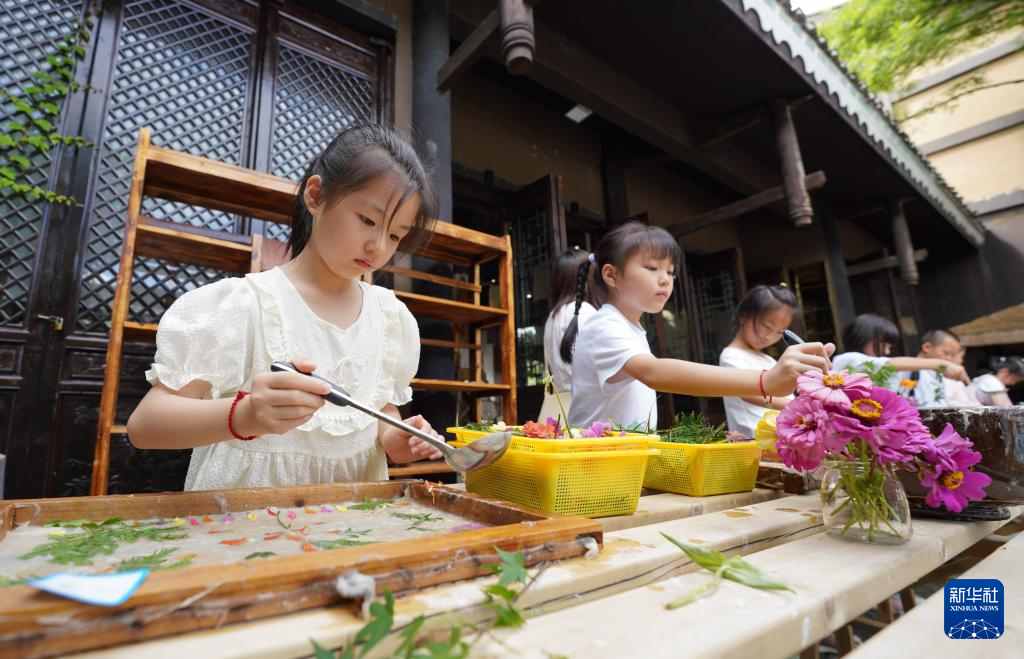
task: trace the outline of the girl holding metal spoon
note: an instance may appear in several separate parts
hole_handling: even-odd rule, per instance
[[[280,267],[203,286],[180,297],[161,318],[154,363],[146,378],[153,385],[128,422],[129,439],[138,448],[193,449],[184,489],[190,490],[387,480],[387,457],[401,464],[441,453],[419,438],[352,407],[324,406],[329,384],[302,374],[315,371],[345,386],[356,399],[393,418],[411,397],[410,383],[418,367],[420,344],[416,319],[391,291],[362,282],[360,278],[387,264],[400,244],[410,251],[429,233],[434,198],[426,172],[412,147],[391,130],[381,126],[359,126],[342,132],[311,162],[297,189],[289,242],[292,260]],[[404,420],[417,431],[435,434],[422,416]],[[299,372],[271,372],[271,364],[279,359],[293,363]]]

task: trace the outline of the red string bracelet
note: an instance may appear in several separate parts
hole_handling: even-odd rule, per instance
[[[767,402],[769,407],[772,403],[773,397],[767,394],[764,385],[764,376],[767,371],[766,369],[762,369],[759,379],[759,384],[760,392],[762,396]]]
[[[242,390],[239,390],[236,395],[234,400],[230,408],[228,416],[228,429],[233,438],[244,441],[252,440],[256,438],[256,435],[250,436],[242,436],[234,430],[232,422],[236,407],[241,400],[246,396],[248,396],[250,392]]]

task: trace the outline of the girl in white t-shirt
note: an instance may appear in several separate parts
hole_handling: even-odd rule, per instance
[[[946,359],[915,357],[890,357],[893,348],[900,338],[900,332],[896,325],[885,318],[872,314],[860,314],[844,329],[843,336],[844,345],[847,351],[836,356],[833,361],[834,370],[864,371],[867,363],[876,368],[889,364],[895,371],[883,386],[911,397],[912,392],[906,391],[901,382],[909,372],[926,370],[931,371],[940,371],[944,377],[970,382],[965,369],[960,365]]]
[[[544,327],[543,345],[546,369],[552,377],[552,382],[545,390],[544,401],[538,419],[557,418],[561,413],[560,401],[567,410],[571,403],[572,365],[562,359],[560,352],[561,341],[572,319],[578,316],[578,325],[582,326],[597,311],[596,307],[601,306],[600,291],[595,287],[586,285],[586,277],[579,277],[581,264],[588,259],[589,253],[583,250],[575,249],[563,252],[556,260],[552,268],[550,297],[552,306]],[[586,291],[582,297],[576,296],[579,290]]]
[[[1008,388],[1024,382],[1024,358],[999,356],[992,358],[990,364],[992,372],[980,375],[973,380],[969,388],[981,405],[1007,407],[1012,406],[1013,403],[1008,394]]]
[[[751,288],[738,304],[733,320],[734,338],[721,352],[719,365],[725,367],[751,369],[770,369],[776,364],[776,360],[762,351],[781,340],[783,332],[791,325],[797,306],[796,296],[783,284],[779,286],[759,285]],[[738,432],[743,438],[752,438],[758,422],[769,409],[781,410],[791,400],[790,396],[778,397],[767,404],[762,398],[730,396],[723,399],[730,431]]]
[[[361,282],[359,278],[387,264],[400,244],[412,247],[428,233],[433,198],[425,171],[414,150],[391,130],[380,126],[361,126],[341,132],[309,166],[297,189],[289,243],[293,259],[279,268],[217,282],[186,293],[167,310],[158,328],[156,361],[146,375],[152,386],[127,423],[130,441],[139,448],[194,449],[185,483],[188,490],[387,480],[386,456],[403,463],[439,453],[415,438],[354,409],[325,404],[326,383],[301,374],[270,371],[273,360],[289,361],[306,373],[316,372],[344,387],[355,398],[398,418],[398,407],[411,399],[410,381],[417,370],[420,346],[416,320],[391,291]],[[429,424],[419,416],[405,421],[431,433]]]
[[[562,343],[562,357],[573,366],[573,401],[569,414],[570,425],[585,426],[597,421],[614,421],[624,426],[638,424],[652,429],[657,428],[656,391],[703,396],[760,396],[766,401],[792,392],[799,374],[812,369],[826,370],[830,366],[828,356],[835,346],[809,343],[787,349],[777,365],[769,369],[750,370],[727,368],[652,356],[640,319],[644,313],[660,313],[672,292],[676,268],[681,256],[680,246],[666,230],[633,221],[615,228],[601,240],[591,258],[580,267],[584,278],[592,263],[598,272],[593,282],[607,295],[607,302],[581,329],[574,320],[570,324]]]

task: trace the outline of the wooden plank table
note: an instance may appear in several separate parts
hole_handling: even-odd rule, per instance
[[[604,547],[597,557],[572,559],[547,566],[518,604],[531,616],[523,628],[501,634],[502,644],[477,643],[473,656],[511,656],[513,648],[527,656],[547,656],[548,652],[573,656],[739,656],[745,653],[764,657],[787,656],[816,641],[998,528],[999,523],[966,524],[918,520],[912,542],[899,547],[876,547],[838,540],[822,535],[819,496],[814,494],[769,500],[729,509],[606,532]],[[241,657],[297,657],[311,654],[310,638],[327,647],[343,647],[365,622],[356,615],[354,607],[333,607],[111,649],[91,656],[118,657]],[[754,555],[750,561],[792,585],[796,593],[760,592],[725,581],[717,592],[682,609],[667,611],[664,604],[709,579],[660,533],[731,554]],[[448,628],[456,621],[475,621],[489,617],[481,588],[495,580],[488,577],[421,590],[395,598],[395,630],[400,630],[419,614],[428,618],[422,630]],[[683,496],[674,509],[693,514]],[[671,507],[668,494],[659,496],[657,506]],[[382,652],[398,643],[385,641]]]
[[[519,630],[497,635],[503,645],[492,643],[480,648],[480,656],[505,656],[514,651],[528,657],[545,657],[552,653],[570,656],[716,657],[735,656],[787,657],[834,631],[884,599],[906,587],[1004,524],[1006,522],[963,523],[917,520],[911,540],[902,546],[874,546],[844,541],[819,533],[756,553],[749,561],[792,587],[795,592],[761,591],[723,580],[716,592],[681,609],[667,610],[664,605],[708,581],[709,572],[685,574],[597,602],[586,603],[571,610],[538,617]],[[883,645],[880,656],[930,656],[915,644],[920,634],[906,640],[915,649],[904,655]],[[941,636],[941,622],[935,630]]]
[[[694,497],[653,491],[649,494],[641,497],[636,512],[630,515],[615,516],[597,519],[607,532],[620,530],[715,512],[753,504],[788,496],[784,491],[761,488],[757,488],[751,492],[738,493],[703,497]]]

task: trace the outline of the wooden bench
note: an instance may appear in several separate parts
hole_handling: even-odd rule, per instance
[[[868,659],[872,657],[915,656],[943,657],[964,654],[963,642],[945,637],[944,632],[944,591],[939,591],[888,627],[875,635],[850,655],[856,659]],[[967,579],[993,578],[1002,581],[1005,593],[1004,612],[1005,631],[1001,638],[984,642],[983,654],[987,657],[1020,657],[1024,649],[1024,533],[1019,533],[1016,537],[999,547],[990,555],[958,578]]]

